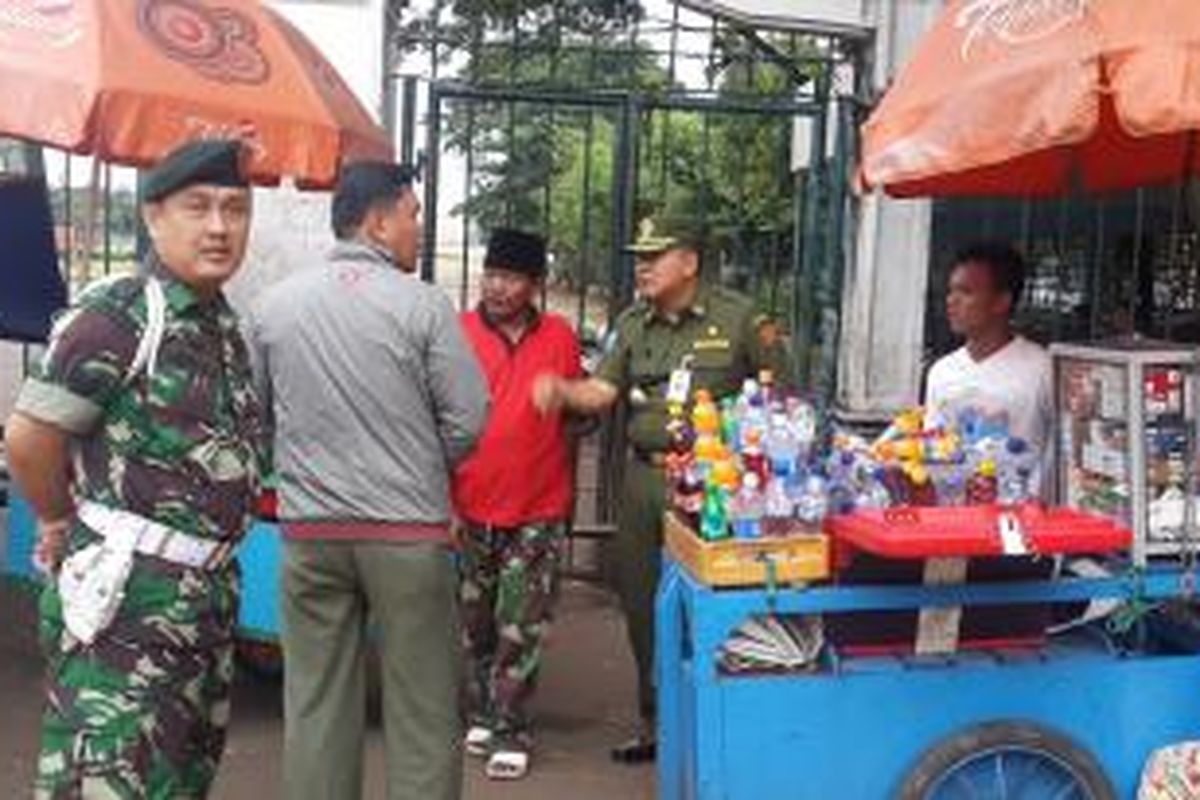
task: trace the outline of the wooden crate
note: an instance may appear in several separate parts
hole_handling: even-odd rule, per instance
[[[764,585],[768,583],[768,562],[774,562],[774,581],[781,583],[812,582],[828,578],[830,573],[830,550],[828,538],[817,529],[806,528],[797,522],[796,532],[785,536],[774,536],[751,540],[726,539],[712,542],[703,540],[673,512],[669,511],[664,516],[664,537],[666,545],[672,556],[700,581],[711,586],[743,586]]]

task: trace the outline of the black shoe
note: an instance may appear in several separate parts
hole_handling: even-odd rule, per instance
[[[655,739],[639,736],[613,748],[610,752],[612,760],[619,763],[633,765],[651,762],[656,759],[657,747]]]

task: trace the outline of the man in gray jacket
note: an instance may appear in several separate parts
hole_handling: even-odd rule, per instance
[[[461,656],[450,533],[449,474],[480,436],[488,409],[487,386],[444,293],[410,275],[416,264],[419,206],[408,167],[365,161],[345,168],[333,199],[332,222],[338,240],[321,269],[303,270],[272,288],[257,304],[251,325],[254,356],[273,412],[275,459],[285,551],[283,587],[285,678],[284,796],[291,800],[352,800],[361,796],[365,694],[364,656],[370,616],[381,654],[388,793],[391,800],[441,800],[459,797],[461,777],[459,692]]]

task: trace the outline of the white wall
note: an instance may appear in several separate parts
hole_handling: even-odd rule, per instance
[[[226,292],[234,306],[241,312],[247,311],[264,289],[295,270],[316,267],[333,241],[329,220],[330,192],[301,192],[288,187],[276,189],[256,189],[253,226],[247,258],[240,272],[228,285]],[[369,112],[378,120],[381,114],[384,81],[383,0],[275,0],[272,5],[308,36],[339,72]]]
[[[384,72],[383,29],[384,0],[271,0],[271,5],[308,36],[348,83],[368,110],[378,119],[381,107]]]
[[[875,418],[886,417],[903,407],[918,402],[922,375],[931,215],[929,200],[896,201],[877,193],[861,200],[855,254],[847,269],[844,285],[842,337],[839,356],[839,406],[849,414]],[[874,86],[882,91],[941,12],[943,0],[873,0],[876,25]]]

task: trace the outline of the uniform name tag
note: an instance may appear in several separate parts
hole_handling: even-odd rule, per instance
[[[730,340],[723,338],[715,338],[713,339],[706,339],[698,340],[693,343],[693,349],[697,351],[716,350],[726,350],[730,349]]]
[[[691,367],[692,357],[688,355],[682,359],[680,366],[671,372],[666,392],[666,399],[668,403],[684,405],[688,401],[692,376]]]

